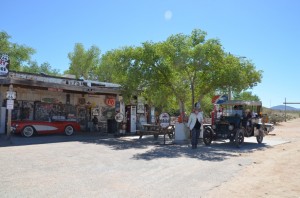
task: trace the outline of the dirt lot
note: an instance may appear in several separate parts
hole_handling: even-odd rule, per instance
[[[265,138],[263,144],[257,144],[253,138],[246,138],[241,150],[226,142],[215,142],[208,147],[201,144],[198,149],[192,150],[187,144],[163,145],[161,136],[157,141],[150,136],[139,140],[137,136],[131,137],[114,138],[95,134],[79,134],[69,137],[59,135],[51,136],[39,136],[31,138],[12,137],[11,144],[0,137],[0,180],[0,197],[115,197],[228,197],[300,197],[300,118],[276,126],[275,131]]]
[[[253,163],[246,167],[237,175],[213,190],[206,194],[206,197],[290,197],[300,197],[300,119],[296,119],[288,122],[281,123],[271,135],[273,139],[284,139],[290,141],[289,143],[278,145],[272,148],[266,149],[262,152],[260,151],[249,154],[249,157],[252,159]]]

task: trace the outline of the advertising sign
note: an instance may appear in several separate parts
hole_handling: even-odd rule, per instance
[[[6,54],[0,54],[0,76],[6,76],[8,75],[9,67],[10,60],[8,55]]]
[[[115,97],[111,96],[106,96],[105,101],[105,103],[106,105],[111,107],[115,107]]]
[[[167,128],[170,124],[170,117],[168,113],[162,113],[162,115],[161,113],[159,117],[160,125],[162,128]]]
[[[7,107],[8,111],[10,109],[11,111],[14,107],[14,100],[7,100]]]
[[[121,113],[117,113],[115,116],[115,120],[118,122],[122,122],[124,118],[124,115]]]

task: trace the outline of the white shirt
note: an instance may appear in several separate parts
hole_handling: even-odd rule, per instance
[[[195,113],[191,113],[191,115],[189,117],[188,124],[187,122],[187,127],[191,130],[193,129],[196,123],[196,120],[197,118],[201,125],[203,121],[203,117],[202,112],[198,112],[197,116]]]

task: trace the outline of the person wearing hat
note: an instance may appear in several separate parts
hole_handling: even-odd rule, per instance
[[[198,107],[195,107],[189,117],[188,124],[187,122],[187,127],[190,129],[191,133],[191,139],[192,149],[196,149],[197,148],[198,140],[200,135],[200,131],[201,125],[203,122],[203,117],[201,112],[199,111],[202,110]]]

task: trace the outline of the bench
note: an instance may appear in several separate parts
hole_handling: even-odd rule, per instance
[[[166,129],[162,129],[160,130],[151,130],[143,131],[137,130],[136,132],[138,136],[139,134],[139,139],[141,139],[143,135],[153,135],[155,140],[157,140],[159,135],[164,135],[164,145],[165,143],[165,136],[168,135],[171,140],[173,136],[173,130]]]

